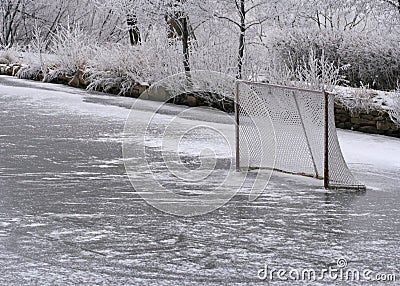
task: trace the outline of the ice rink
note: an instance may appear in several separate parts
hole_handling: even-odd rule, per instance
[[[151,110],[160,103],[145,102],[129,116],[134,99],[95,94],[62,86],[31,82],[0,76],[0,285],[44,285],[269,285],[256,276],[265,265],[278,268],[306,268],[325,269],[344,257],[352,269],[369,269],[375,273],[399,274],[400,188],[400,139],[339,130],[338,134],[344,157],[355,176],[368,187],[366,192],[325,191],[320,180],[277,173],[264,173],[266,188],[255,201],[248,200],[252,190],[243,182],[243,173],[232,173],[234,162],[234,128],[232,116],[207,108],[191,109],[181,106],[165,105],[155,117]],[[145,201],[139,192],[156,193],[154,183],[185,197],[206,196],[209,192],[229,193],[229,201],[212,212],[193,217],[179,217],[162,212]],[[147,119],[151,118],[153,127],[146,135],[146,140],[135,142],[135,133],[123,134],[127,117],[136,119],[138,131],[147,126]],[[196,173],[171,173],[170,162],[175,163],[177,159],[191,171],[212,166],[212,173],[206,180],[193,177]],[[138,170],[137,174],[131,174],[132,186],[124,166],[122,143],[128,136],[133,140],[128,155],[132,167],[130,171]],[[343,282],[326,280],[315,284],[343,285]],[[183,203],[166,200],[162,204],[179,206]],[[194,130],[182,137],[181,130]],[[201,164],[201,157],[214,159]],[[292,284],[282,280],[272,285]],[[165,157],[171,159],[167,165],[164,161]]]

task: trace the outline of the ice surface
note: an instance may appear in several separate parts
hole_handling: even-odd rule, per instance
[[[226,205],[211,213],[193,218],[181,218],[165,214],[150,206],[132,189],[125,172],[122,159],[121,144],[124,140],[123,127],[134,99],[114,97],[90,93],[65,87],[24,81],[0,77],[0,284],[9,285],[39,284],[46,285],[267,285],[257,279],[257,271],[266,264],[281,268],[297,268],[312,267],[319,269],[332,265],[340,258],[347,258],[351,267],[386,273],[399,273],[398,258],[400,222],[399,162],[400,139],[364,134],[348,131],[338,131],[343,152],[350,169],[369,189],[364,193],[324,191],[321,181],[310,178],[274,173],[264,193],[254,203],[247,200],[251,188],[246,185]],[[161,112],[155,130],[170,120],[174,120],[178,128],[170,133],[163,146],[167,153],[177,149],[173,139],[182,137],[176,132],[199,126],[222,130],[228,140],[224,141],[208,132],[190,133],[179,146],[180,157],[191,168],[198,166],[200,150],[215,148],[220,163],[210,182],[216,184],[224,178],[232,163],[231,149],[234,131],[230,115],[223,115],[211,109],[196,109],[188,112],[186,107],[166,105]],[[139,124],[158,103],[145,102],[142,109],[132,111]],[[151,141],[151,137],[139,145],[157,153],[160,147],[159,141]],[[226,189],[239,187],[244,173],[239,173],[225,184]],[[168,178],[168,174],[156,160],[150,162],[161,179]],[[186,182],[185,190],[207,192],[207,186],[199,190],[194,183]],[[135,180],[139,181],[147,174],[137,173]],[[169,184],[178,189],[180,185],[172,179]],[[204,153],[207,160],[213,153]],[[160,134],[154,133],[153,137],[158,138]]]

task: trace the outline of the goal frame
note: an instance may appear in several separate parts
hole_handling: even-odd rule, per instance
[[[330,155],[329,148],[329,132],[330,112],[329,97],[334,95],[326,91],[318,91],[310,89],[286,86],[282,85],[272,84],[242,80],[237,80],[235,84],[235,103],[234,101],[235,118],[236,163],[236,171],[240,172],[242,168],[240,165],[240,108],[241,105],[240,100],[240,90],[239,85],[244,84],[273,87],[300,92],[310,92],[320,94],[324,101],[324,132],[323,137],[324,145],[323,176],[323,184],[325,189],[347,189],[366,190],[366,186],[362,185],[350,185],[346,186],[330,184],[329,179],[329,172],[330,174],[329,165],[330,161],[329,160]],[[310,149],[310,142],[306,132],[303,120],[302,121],[302,125],[308,146]],[[274,168],[267,168],[275,171],[297,175],[301,175],[302,174],[287,172]],[[301,118],[301,114],[296,97],[295,100]],[[316,178],[321,178],[316,171]],[[315,170],[315,163],[313,162]]]

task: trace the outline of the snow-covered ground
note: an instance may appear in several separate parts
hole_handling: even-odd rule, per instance
[[[250,203],[248,195],[251,191],[246,184],[238,193],[234,192],[243,184],[243,173],[230,172],[233,163],[234,129],[232,116],[206,108],[190,108],[166,104],[154,118],[152,112],[160,103],[147,101],[129,110],[136,100],[90,93],[66,87],[0,77],[1,115],[4,123],[0,139],[3,159],[0,163],[0,271],[8,285],[15,285],[27,279],[49,286],[53,281],[119,284],[124,283],[147,285],[251,285],[259,283],[257,272],[265,263],[279,267],[314,267],[321,269],[341,258],[346,258],[352,267],[371,269],[376,272],[399,273],[398,256],[400,221],[400,139],[339,130],[338,135],[345,158],[353,174],[369,188],[364,193],[324,191],[320,180],[277,173],[263,175],[268,186],[256,201]],[[122,165],[121,143],[128,138],[134,142],[134,134],[123,134],[123,126],[128,118],[136,120],[138,128],[146,127],[150,117],[155,127],[147,135],[147,140],[131,145],[138,147],[129,153],[128,159],[138,163],[137,168],[145,171],[132,178],[134,187],[145,191],[150,177],[166,188],[184,195],[204,194],[221,185],[220,191],[229,193],[230,202],[211,213],[196,218],[178,218],[164,214],[147,205],[129,186]],[[178,151],[180,161],[190,169],[203,166],[199,154],[203,155],[204,164],[215,169],[207,181],[193,179],[183,173],[171,174],[169,166],[161,163],[164,158],[174,160],[173,151]],[[64,152],[56,147],[64,141],[67,157],[64,162],[58,159]],[[38,165],[42,161],[51,162],[54,169]],[[24,122],[12,129],[13,119]],[[145,158],[135,157],[131,154],[145,154]],[[157,128],[171,123],[173,128]],[[166,199],[163,205],[175,203]],[[26,128],[30,133],[22,134]],[[177,147],[176,138],[181,139]],[[161,145],[166,149],[160,153]]]

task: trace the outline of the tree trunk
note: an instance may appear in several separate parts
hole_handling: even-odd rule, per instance
[[[398,0],[398,11],[400,15],[400,0]]]
[[[176,39],[178,36],[182,43],[183,63],[184,69],[188,83],[190,84],[191,80],[191,76],[190,74],[191,70],[190,63],[190,43],[191,37],[194,37],[194,33],[191,33],[191,28],[189,22],[189,17],[182,11],[177,10],[171,15],[166,15],[165,18],[169,29],[168,34],[168,39]]]
[[[190,68],[190,59],[189,34],[187,17],[183,17],[185,18],[181,19],[182,27],[182,43],[184,59],[184,69],[186,73],[190,73],[191,69]]]
[[[141,43],[141,35],[139,29],[137,25],[137,16],[135,15],[129,15],[127,18],[127,24],[129,28],[130,44],[133,46],[142,44]]]
[[[11,1],[6,2],[1,4],[3,23],[2,31],[1,33],[4,39],[0,39],[1,44],[7,47],[13,46],[14,42],[14,38],[17,32],[17,28],[15,26],[17,25],[16,20],[17,22],[16,17],[19,12],[19,9],[21,4],[21,0],[18,0],[16,4],[15,2],[15,7]]]
[[[243,69],[243,65],[245,49],[245,41],[246,23],[245,0],[240,0],[240,10],[239,12],[241,20],[240,32],[239,43],[239,49],[238,66],[238,70],[237,79],[242,79]]]

